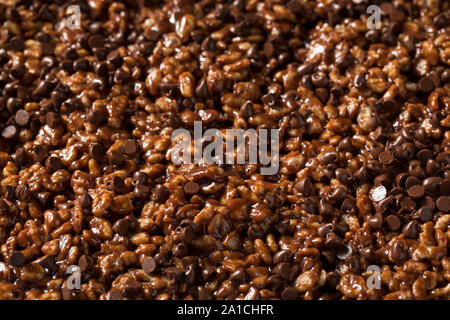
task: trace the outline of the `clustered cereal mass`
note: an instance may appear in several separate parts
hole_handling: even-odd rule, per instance
[[[450,299],[450,113],[450,2],[442,0],[349,1],[264,0],[68,1],[34,1],[2,0],[0,6],[0,186],[0,299],[442,299]],[[178,128],[193,129],[194,121],[201,121],[204,128],[278,129],[280,136],[280,170],[275,176],[260,176],[258,165],[173,164],[170,158],[172,132]],[[366,8],[375,3],[381,10],[380,29],[368,29]],[[75,265],[81,270],[81,288],[69,289],[67,269]],[[72,13],[66,10],[71,4],[80,6],[80,29],[65,26]],[[380,286],[375,282],[370,266],[380,267]]]

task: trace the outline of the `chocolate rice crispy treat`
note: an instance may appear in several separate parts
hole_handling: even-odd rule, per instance
[[[39,1],[1,0],[0,13],[0,299],[324,299],[450,299],[450,2],[443,0],[383,1],[345,0],[241,0]],[[280,169],[274,176],[261,176],[258,165],[174,164],[171,160],[172,132],[180,127],[193,131],[194,121],[201,121],[204,129],[278,129],[280,136]],[[367,6],[378,5],[381,14],[379,29],[369,29]],[[69,280],[75,267],[81,286],[73,289]],[[69,26],[77,7],[80,13],[79,25]]]

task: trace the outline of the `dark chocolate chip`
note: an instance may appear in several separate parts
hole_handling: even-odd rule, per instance
[[[200,189],[199,185],[197,183],[190,181],[184,185],[184,191],[186,195],[193,195],[198,193]]]
[[[290,287],[285,287],[281,293],[281,299],[284,300],[296,300],[297,298],[297,292],[294,288]]]
[[[30,120],[30,116],[28,112],[22,109],[21,109],[17,111],[15,115],[15,120],[16,124],[22,127],[26,127],[28,124]]]
[[[436,201],[436,205],[439,210],[446,213],[450,211],[450,197],[448,196],[440,196]]]
[[[295,189],[300,193],[305,196],[309,196],[312,194],[313,190],[313,185],[310,179],[309,178],[305,178],[296,183],[295,185]]]
[[[413,220],[406,224],[402,230],[403,235],[407,238],[414,239],[416,239],[419,233],[419,225],[417,221]]]
[[[154,189],[153,195],[152,196],[152,200],[159,203],[164,203],[168,198],[170,194],[169,190],[167,188],[160,184],[157,184]]]
[[[89,155],[95,160],[99,162],[101,162],[104,156],[104,150],[102,146],[98,143],[92,143],[89,148]]]
[[[16,267],[20,267],[24,265],[26,260],[25,261],[25,257],[22,252],[16,251],[14,251],[11,256],[10,258],[10,262],[12,266]]]
[[[80,196],[79,200],[80,206],[84,209],[90,209],[92,205],[92,197],[87,193],[89,192],[85,192]]]
[[[399,229],[401,225],[401,221],[400,220],[397,216],[393,215],[389,215],[385,220],[387,227],[390,231],[395,231]]]
[[[152,257],[145,257],[142,263],[142,268],[145,272],[150,274],[154,272],[156,270],[157,266],[157,264],[154,258]]]
[[[128,155],[134,155],[138,150],[138,144],[135,139],[130,139],[126,141],[123,143],[122,148],[123,153],[127,154]]]
[[[408,195],[412,198],[415,199],[419,199],[425,195],[425,190],[423,186],[421,185],[414,185],[407,190]]]

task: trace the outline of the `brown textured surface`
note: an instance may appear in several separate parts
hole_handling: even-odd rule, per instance
[[[450,62],[449,3],[445,1],[370,1],[381,6],[381,30],[367,30],[366,1],[272,1],[96,1],[75,1],[82,10],[81,30],[64,29],[65,9],[72,1],[0,1],[0,185],[0,299],[450,299],[450,190],[450,113]],[[275,176],[261,176],[256,165],[175,165],[170,162],[171,134],[175,128],[192,129],[195,120],[201,120],[204,128],[279,128],[281,140],[280,171]],[[80,290],[67,289],[67,269],[72,265],[78,265],[82,273]],[[381,289],[368,289],[369,265],[378,265],[381,269]]]

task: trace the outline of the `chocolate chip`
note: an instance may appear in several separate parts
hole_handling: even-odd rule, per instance
[[[333,248],[335,249],[341,247],[344,243],[343,239],[341,239],[338,235],[333,232],[329,232],[327,235],[325,242],[325,246],[328,248]]]
[[[138,199],[144,200],[148,198],[150,194],[150,188],[142,184],[137,184],[133,190],[133,195]]]
[[[425,195],[425,190],[423,186],[421,185],[414,185],[407,190],[408,195],[412,198],[415,199],[419,199]]]
[[[388,151],[384,151],[386,152],[381,152],[378,157],[378,158],[381,164],[388,165],[394,162],[394,157],[392,153]]]
[[[55,156],[52,156],[48,157],[45,163],[46,163],[46,165],[52,172],[61,169],[63,166],[61,159]]]
[[[429,207],[433,210],[435,210],[436,206],[435,202],[433,198],[429,196],[427,196],[421,199],[421,206],[425,206]]]
[[[341,247],[337,250],[336,256],[341,260],[345,260],[350,257],[353,253],[353,252],[352,248],[348,245],[345,245]]]
[[[123,295],[128,298],[133,298],[139,295],[142,289],[142,285],[137,281],[133,279],[130,279],[126,281],[125,284],[123,291]]]
[[[390,256],[393,261],[397,263],[400,263],[404,261],[407,257],[407,252],[404,245],[402,241],[396,241],[392,247],[390,251]]]
[[[22,252],[16,251],[14,251],[11,256],[10,258],[10,262],[13,267],[20,267],[24,265],[26,260],[25,261],[25,257]]]
[[[347,194],[344,188],[338,185],[328,197],[328,200],[331,202],[337,203],[341,203],[345,198]]]
[[[15,162],[16,167],[20,168],[20,167],[24,166],[27,160],[27,152],[22,148],[18,148],[15,152],[13,156],[14,164]]]
[[[449,195],[450,193],[450,179],[448,178],[441,182],[439,187],[439,191],[441,195]]]
[[[184,191],[186,195],[193,195],[198,193],[200,189],[199,185],[197,183],[190,181],[184,185]]]
[[[138,171],[134,173],[133,176],[132,184],[135,185],[142,184],[146,184],[148,179],[148,174],[143,171]]]
[[[406,179],[404,184],[407,189],[411,188],[416,185],[420,185],[421,183],[420,179],[415,176],[410,176],[407,178]]]
[[[369,173],[366,167],[364,166],[360,167],[355,173],[355,177],[358,182],[360,183],[364,183],[369,177]]]
[[[414,220],[412,220],[405,225],[402,231],[402,232],[406,238],[415,239],[416,239],[419,233],[419,224]]]
[[[433,152],[431,150],[427,149],[423,149],[419,151],[416,156],[418,160],[419,160],[424,164],[426,164],[428,160],[432,158],[433,156]]]
[[[128,155],[134,155],[138,150],[138,145],[136,141],[137,140],[131,139],[128,140],[123,143],[122,148],[123,153],[124,153]]]
[[[395,231],[399,229],[401,225],[401,221],[400,220],[397,216],[393,215],[389,215],[385,220],[387,227],[390,231]]]
[[[127,188],[122,178],[116,175],[110,180],[109,184],[109,188],[114,192],[117,194],[119,194],[124,193],[127,189]]]
[[[309,196],[312,194],[313,190],[313,186],[311,180],[308,178],[304,178],[295,184],[295,189],[304,196]]]
[[[104,38],[100,35],[96,34],[89,37],[88,43],[91,48],[96,48],[103,47],[104,45]]]
[[[154,258],[152,257],[145,257],[142,263],[142,268],[145,272],[149,274],[153,273],[156,269],[157,268],[157,264]]]
[[[126,236],[131,226],[130,221],[126,219],[120,219],[116,221],[113,226],[113,230],[117,233],[122,236]]]
[[[430,207],[426,206],[424,206],[417,211],[417,217],[423,222],[427,222],[432,220],[433,218],[433,211]]]
[[[46,255],[39,259],[39,264],[46,269],[52,272],[56,270],[57,266],[55,260],[56,259],[52,256]]]
[[[61,116],[53,112],[48,112],[46,115],[46,124],[52,128],[56,128],[61,122]]]
[[[440,152],[435,159],[436,161],[442,165],[450,165],[450,153],[448,152]]]
[[[437,193],[441,179],[438,177],[432,177],[428,178],[423,181],[423,185],[427,193],[427,194],[434,195]]]
[[[89,148],[89,155],[95,160],[99,162],[101,162],[104,156],[104,150],[102,146],[98,143],[92,143]]]
[[[16,124],[22,127],[26,127],[28,124],[30,120],[30,116],[28,112],[22,109],[21,109],[17,111],[15,115],[15,120]]]
[[[447,27],[449,23],[449,19],[446,17],[444,13],[442,13],[438,15],[433,19],[434,26],[439,29],[441,29]]]
[[[395,36],[392,32],[393,31],[388,29],[387,32],[382,34],[381,38],[381,42],[382,42],[388,46],[394,46],[397,44]]]
[[[125,160],[121,151],[119,150],[113,150],[109,152],[108,159],[111,165],[119,165]]]
[[[333,225],[330,223],[326,223],[328,224],[323,225],[317,229],[318,233],[319,236],[324,238],[330,232],[334,229]]]
[[[319,161],[323,164],[328,164],[334,162],[336,162],[339,157],[339,155],[337,152],[333,151],[329,151],[325,152],[319,156]]]
[[[443,212],[448,213],[446,212],[450,211],[450,197],[448,196],[441,196],[436,200],[436,204],[437,208]]]
[[[253,103],[250,101],[246,101],[242,106],[240,109],[240,115],[244,118],[248,118],[252,116],[253,116],[254,112]]]
[[[341,69],[345,69],[349,67],[353,64],[354,60],[352,56],[348,54],[346,55],[340,54],[337,58],[335,62],[337,67]]]
[[[426,174],[432,176],[438,173],[438,172],[441,168],[440,164],[436,161],[432,159],[428,159],[426,162],[425,170]]]
[[[6,139],[13,139],[17,137],[18,133],[18,132],[17,128],[13,125],[8,125],[10,126],[6,126],[2,131],[2,137]]]
[[[267,105],[272,108],[278,106],[278,105],[280,102],[280,97],[277,95],[273,93],[269,93],[265,95],[264,95],[261,100],[266,105]]]
[[[382,185],[389,188],[392,182],[389,176],[390,175],[384,174],[380,174],[375,177],[374,182],[375,185]]]
[[[408,172],[410,174],[413,176],[420,178],[424,178],[425,176],[425,172],[421,166],[421,162],[419,161],[411,161],[409,165]]]
[[[106,117],[105,113],[97,110],[93,110],[88,113],[86,119],[89,123],[95,126],[99,126],[105,119]]]
[[[168,198],[170,193],[168,189],[162,185],[161,184],[157,184],[154,189],[153,195],[152,196],[152,200],[159,203],[164,203],[167,199]]]
[[[384,199],[378,202],[375,206],[376,211],[381,214],[385,213],[393,202],[394,202],[394,198],[393,196],[389,196]]]
[[[290,263],[283,262],[276,265],[273,270],[273,273],[277,274],[282,278],[286,280],[290,277],[291,273],[291,268],[289,264]]]
[[[291,118],[289,124],[291,128],[295,129],[302,128],[304,127],[306,123],[305,122],[301,116],[301,115],[296,112],[294,112],[293,114],[292,112]]]
[[[92,205],[92,197],[87,193],[89,192],[85,192],[80,196],[79,200],[80,206],[84,209],[90,209]]]
[[[433,90],[434,88],[434,83],[431,77],[427,76],[425,76],[420,79],[418,83],[418,87],[420,91],[427,93]]]
[[[195,90],[196,95],[202,98],[204,98],[208,97],[209,93],[209,91],[207,83],[205,80],[201,80],[199,84],[197,86]]]
[[[316,88],[314,91],[315,94],[324,105],[327,101],[329,96],[328,90],[324,88]]]
[[[382,226],[383,222],[383,219],[381,215],[376,215],[376,216],[368,218],[367,221],[370,227],[374,229],[375,230],[380,230]]]
[[[296,300],[297,298],[297,292],[294,288],[290,287],[285,287],[281,293],[281,299],[284,300]]]
[[[25,49],[25,45],[23,40],[17,37],[14,37],[10,39],[8,43],[9,49],[15,51],[22,51]]]
[[[90,69],[91,69],[89,60],[88,60],[84,58],[80,58],[76,60],[73,65],[74,71],[90,71]]]

